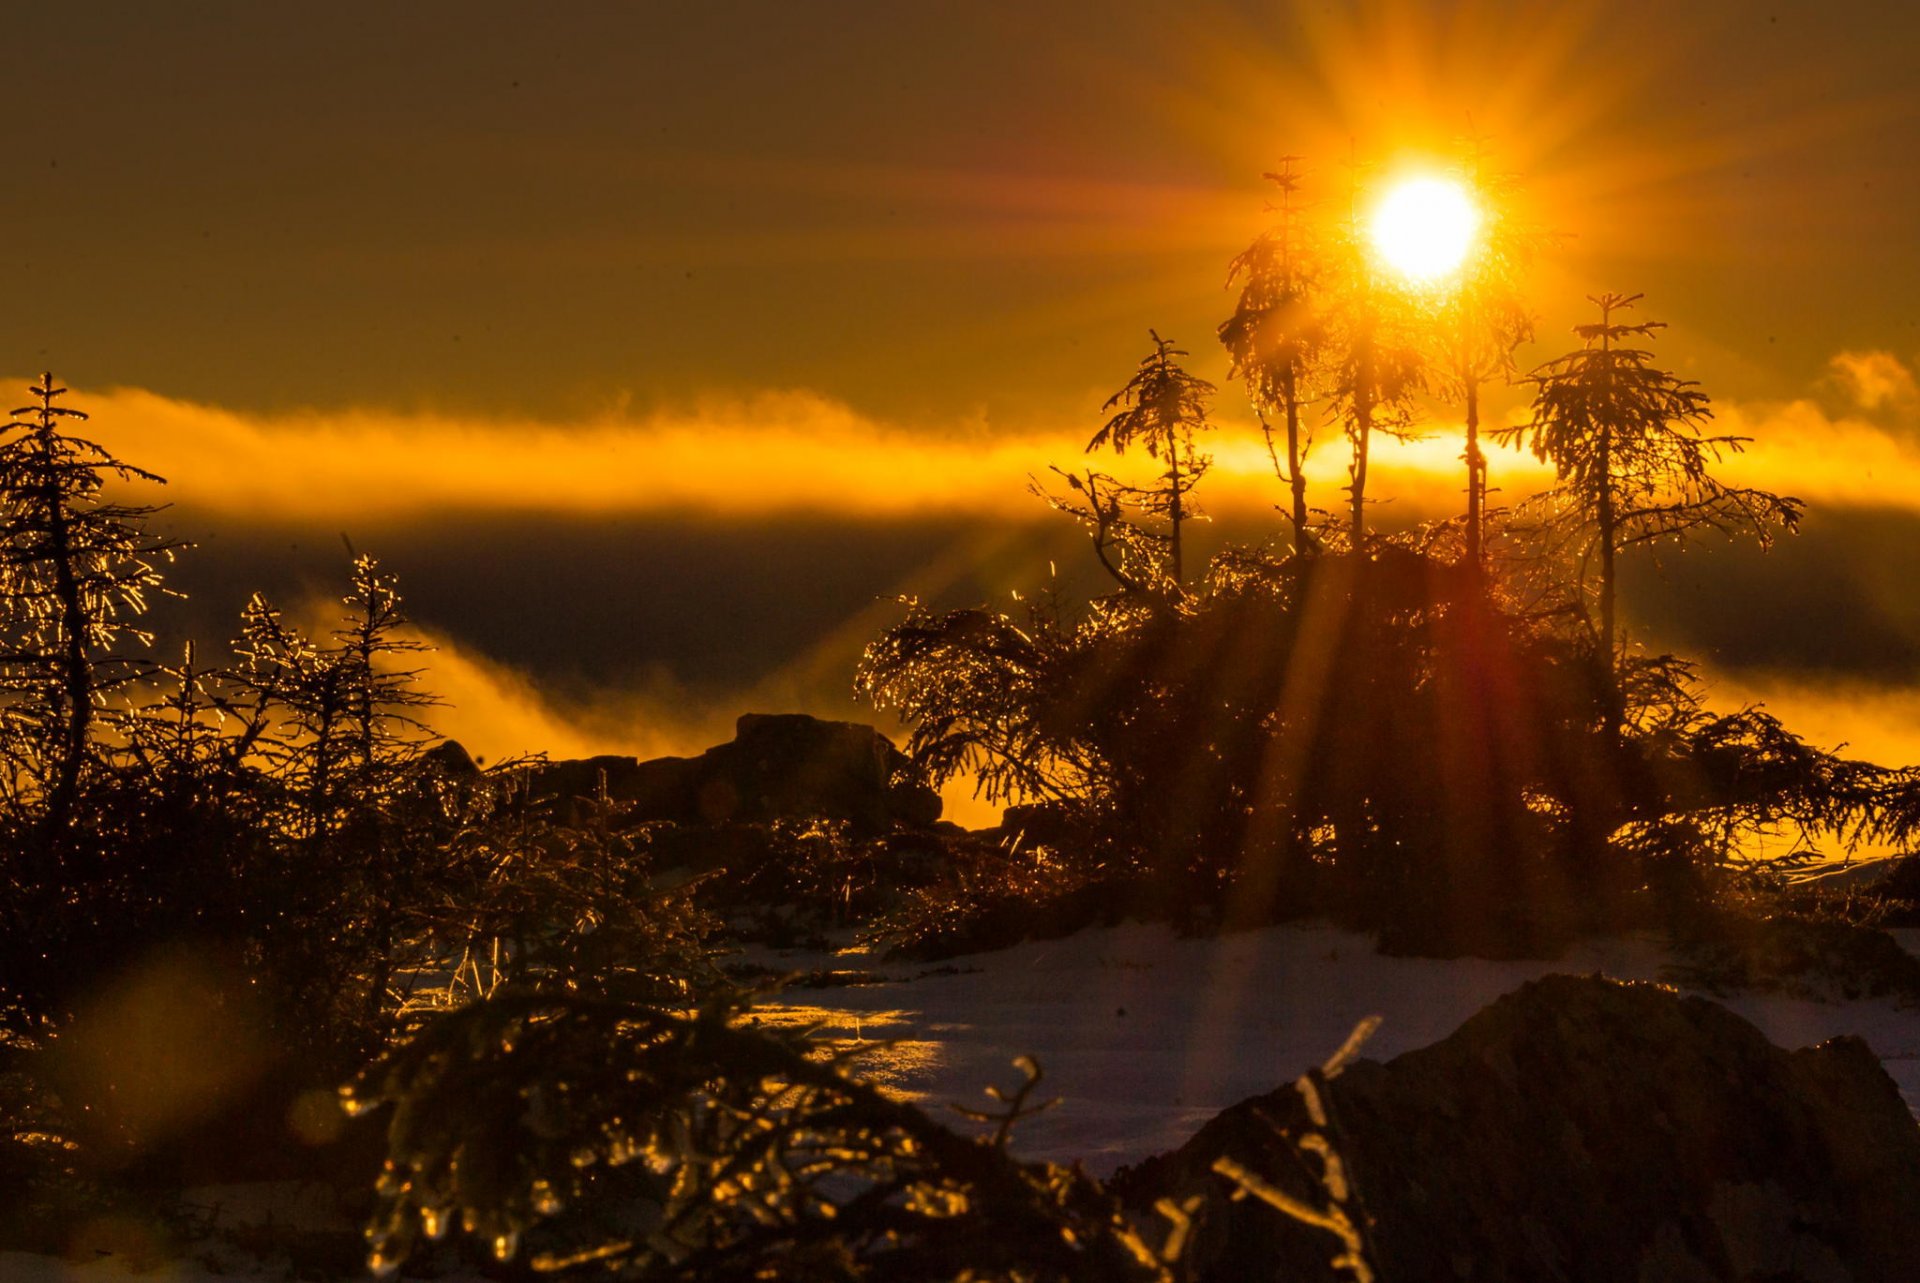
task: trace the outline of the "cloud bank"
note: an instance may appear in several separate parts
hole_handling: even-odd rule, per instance
[[[884,423],[812,392],[771,392],[637,415],[619,410],[572,423],[368,410],[254,416],[129,388],[76,393],[70,402],[93,413],[96,436],[124,457],[169,478],[167,497],[188,506],[269,520],[395,520],[447,511],[605,515],[661,512],[760,518],[784,512],[880,520],[934,514],[1031,515],[1029,480],[1052,465],[1078,467],[1098,416],[1076,425],[990,425],[976,418],[931,425]],[[1887,351],[1840,352],[1829,365],[1833,398],[1716,405],[1716,430],[1753,438],[1745,454],[1726,464],[1727,478],[1796,494],[1810,502],[1920,509],[1920,394],[1912,367]],[[1461,485],[1459,431],[1441,414],[1420,440],[1377,442],[1370,492],[1422,511],[1447,511]],[[1219,397],[1218,430],[1206,440],[1216,460],[1202,499],[1215,512],[1265,511],[1284,500],[1259,433],[1230,385]],[[1337,430],[1322,425],[1307,469],[1315,503],[1337,508],[1345,479],[1345,449]],[[1549,484],[1549,472],[1523,451],[1492,450],[1492,481],[1511,500]],[[1150,459],[1094,460],[1123,475],[1151,475]]]
[[[596,516],[660,512],[759,518],[786,512],[871,520],[934,514],[1031,515],[1029,479],[1053,465],[1079,467],[1099,415],[1078,426],[989,425],[977,419],[913,426],[881,422],[812,392],[772,392],[744,398],[714,398],[681,409],[638,415],[618,411],[571,423],[366,410],[255,416],[130,388],[75,392],[69,403],[92,413],[94,435],[124,458],[169,479],[164,497],[195,508],[271,520],[401,519],[451,510]],[[1219,429],[1206,440],[1216,459],[1206,502],[1216,510],[1267,509],[1282,498],[1257,431],[1224,394]],[[1458,442],[1439,437],[1410,443],[1382,442],[1374,468],[1376,492],[1386,497],[1400,482],[1421,490],[1441,481],[1456,487]],[[1331,507],[1346,470],[1335,430],[1323,429],[1308,475]],[[1097,466],[1145,480],[1156,468],[1138,451],[1127,459],[1095,459]],[[1541,472],[1529,461],[1508,464],[1511,473]]]

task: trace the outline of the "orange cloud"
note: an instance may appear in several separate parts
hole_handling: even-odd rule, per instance
[[[681,410],[635,416],[616,411],[579,423],[475,418],[365,410],[251,416],[132,388],[76,393],[69,403],[92,414],[91,432],[126,460],[169,478],[163,500],[243,516],[299,519],[400,518],[450,510],[584,514],[679,512],[755,517],[806,512],[860,519],[950,513],[1025,516],[1036,512],[1028,479],[1050,480],[1046,467],[1093,465],[1145,481],[1157,470],[1148,457],[1086,459],[1083,449],[1099,418],[1090,412],[1085,424],[993,427],[975,418],[919,429],[876,421],[830,399],[801,391],[709,399]],[[1204,505],[1216,512],[1266,511],[1285,499],[1257,430],[1229,393],[1222,396]],[[1400,490],[1438,496],[1460,489],[1457,431],[1416,442],[1379,441],[1373,464],[1372,494],[1387,500]],[[1337,507],[1346,478],[1346,455],[1338,430],[1322,427],[1307,469],[1317,505]],[[1516,455],[1495,464],[1503,476],[1546,475],[1532,461]]]
[[[958,513],[1021,518],[1037,511],[1028,479],[1051,480],[1046,467],[1094,465],[1145,481],[1156,469],[1147,457],[1086,459],[1083,450],[1097,417],[1069,426],[991,426],[977,419],[916,428],[876,421],[825,397],[799,391],[710,399],[684,409],[640,415],[613,412],[581,422],[542,422],[364,410],[252,416],[132,388],[75,394],[71,403],[93,414],[92,432],[124,458],[168,477],[167,501],[246,517],[403,519],[451,510],[594,515],[660,512],[745,517],[805,512],[861,520]],[[1920,450],[1905,434],[1860,415],[1834,414],[1807,398],[1783,403],[1718,403],[1715,429],[1754,439],[1746,454],[1726,462],[1727,479],[1793,493],[1809,501],[1920,507]],[[1376,440],[1369,495],[1424,515],[1453,510],[1463,483],[1458,426],[1436,421],[1415,441]],[[1223,390],[1209,447],[1216,464],[1202,491],[1203,506],[1219,515],[1267,513],[1286,500],[1254,422],[1236,403],[1237,387]],[[1833,364],[1861,406],[1900,408],[1915,394],[1914,374],[1885,352],[1839,354]],[[1341,507],[1348,459],[1339,430],[1321,425],[1307,466],[1311,503]],[[1552,484],[1549,470],[1523,451],[1490,450],[1492,482],[1506,504]]]
[[[1752,439],[1743,454],[1727,461],[1720,473],[1726,480],[1794,494],[1813,503],[1883,507],[1920,511],[1920,445],[1908,434],[1856,416],[1831,414],[1809,399],[1751,406],[1723,405],[1717,411],[1716,430]]]
[[[76,396],[72,403],[93,413],[95,434],[124,457],[169,478],[168,497],[185,504],[246,514],[336,518],[346,514],[394,517],[448,509],[595,514],[675,510],[730,515],[802,510],[870,517],[998,508],[1017,501],[1036,461],[1071,448],[1070,440],[1046,441],[1041,434],[990,435],[980,424],[953,424],[933,438],[863,418],[833,401],[799,391],[707,401],[680,412],[634,417],[616,413],[575,423],[472,419],[366,410],[250,416],[130,388]]]
[[[1920,400],[1920,388],[1911,369],[1891,353],[1880,349],[1860,352],[1840,352],[1828,362],[1833,377],[1859,409],[1874,412],[1883,408],[1910,409]]]

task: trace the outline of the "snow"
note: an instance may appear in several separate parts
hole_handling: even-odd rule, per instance
[[[777,954],[758,961],[796,971],[866,968],[893,982],[790,991],[764,1018],[815,1023],[823,1039],[874,1044],[867,1070],[894,1089],[938,1111],[949,1101],[984,1108],[986,1084],[1018,1085],[1015,1057],[1032,1054],[1046,1073],[1038,1095],[1060,1099],[1056,1107],[1019,1125],[1013,1148],[1026,1158],[1082,1162],[1097,1174],[1177,1146],[1222,1108],[1281,1085],[1338,1050],[1361,1018],[1383,1017],[1364,1054],[1380,1060],[1442,1039],[1489,1002],[1529,980],[1552,973],[1599,974],[1626,980],[1661,981],[1669,957],[1657,938],[1639,936],[1588,941],[1556,961],[1445,960],[1381,957],[1366,937],[1320,926],[1286,926],[1213,938],[1180,938],[1163,926],[1126,925],[954,960],[943,968],[881,963],[854,952]],[[1802,1048],[1842,1034],[1860,1035],[1878,1053],[1911,1108],[1920,1107],[1920,1012],[1886,1001],[1821,1002],[1766,994],[1710,995],[1755,1024],[1777,1045]],[[1910,932],[1902,944],[1920,947],[1920,932]]]

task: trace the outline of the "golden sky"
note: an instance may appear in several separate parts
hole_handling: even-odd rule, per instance
[[[1559,334],[1592,289],[1645,290],[1715,392],[1776,399],[1796,395],[1838,350],[1920,350],[1911,283],[1920,277],[1920,80],[1920,10],[1902,0],[1408,0],[1122,0],[906,5],[878,0],[540,6],[523,0],[346,0],[325,6],[77,0],[10,13],[9,200],[0,219],[0,256],[16,300],[0,317],[7,368],[51,366],[85,386],[123,385],[241,410],[373,408],[574,420],[609,410],[798,388],[876,418],[939,430],[962,417],[1013,426],[1078,415],[1126,374],[1149,324],[1185,342],[1213,374],[1225,261],[1252,235],[1279,155],[1301,152],[1327,198],[1341,200],[1349,152],[1387,164],[1444,149],[1471,128],[1521,177],[1539,221],[1568,235],[1538,281],[1545,335]]]

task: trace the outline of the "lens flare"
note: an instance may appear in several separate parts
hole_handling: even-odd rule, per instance
[[[1371,243],[1387,265],[1414,284],[1432,284],[1456,272],[1472,249],[1482,216],[1469,192],[1460,183],[1442,177],[1416,177],[1402,180],[1388,189],[1375,208],[1369,227]]]

